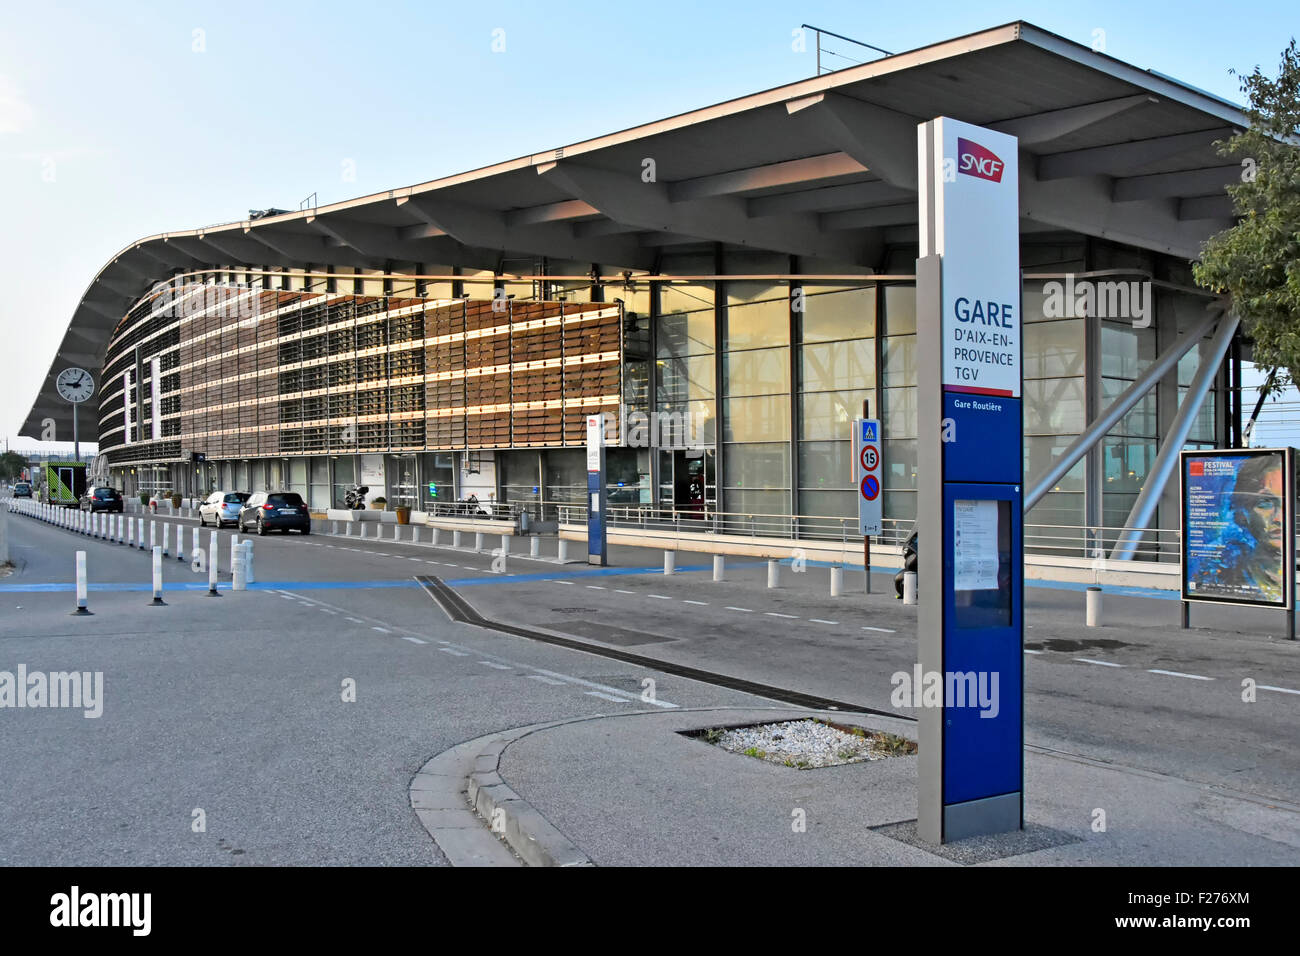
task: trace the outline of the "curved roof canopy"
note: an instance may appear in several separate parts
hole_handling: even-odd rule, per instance
[[[875,265],[885,243],[916,240],[916,125],[941,114],[1017,135],[1021,146],[1021,213],[1024,230],[1068,230],[1193,259],[1206,237],[1232,224],[1232,205],[1224,187],[1240,174],[1212,145],[1248,125],[1240,107],[1150,71],[1143,70],[1019,21],[554,150],[522,157],[451,177],[293,213],[147,237],[122,249],[93,279],[81,299],[21,434],[38,438],[43,418],[70,428],[72,408],[55,393],[55,375],[72,364],[100,373],[106,343],[129,307],[156,283],[181,272],[241,266],[300,269],[325,264],[397,271],[420,263],[494,270],[504,256],[544,256],[651,271],[665,247],[707,241],[844,264]],[[644,159],[655,160],[655,182],[643,182]]]

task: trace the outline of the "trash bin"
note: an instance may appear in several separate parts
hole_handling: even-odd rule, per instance
[[[521,510],[518,515],[517,522],[517,532],[520,534],[528,534],[530,526],[530,516],[526,510]]]

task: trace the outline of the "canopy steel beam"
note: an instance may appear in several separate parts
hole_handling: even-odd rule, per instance
[[[1168,373],[1186,353],[1208,333],[1218,318],[1217,312],[1206,317],[1193,329],[1181,335],[1129,386],[1062,452],[1045,473],[1035,481],[1024,496],[1023,508],[1026,513],[1048,493],[1054,485],[1136,405],[1138,401]]]
[[[1186,441],[1195,418],[1220,368],[1240,321],[1237,315],[1229,312],[1221,318],[1207,355],[1203,356],[1195,376],[1183,399],[1154,464],[1131,511],[1125,526],[1111,554],[1111,560],[1130,560],[1154,514],[1161,495]]]

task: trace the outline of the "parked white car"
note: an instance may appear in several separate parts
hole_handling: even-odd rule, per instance
[[[250,497],[250,493],[233,491],[214,491],[199,506],[199,519],[201,527],[211,523],[218,529],[228,523],[234,525],[238,524],[240,510]]]

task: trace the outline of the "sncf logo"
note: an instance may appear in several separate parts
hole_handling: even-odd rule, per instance
[[[988,149],[970,140],[958,137],[958,172],[999,183],[1002,178],[1004,167],[1003,161]]]

